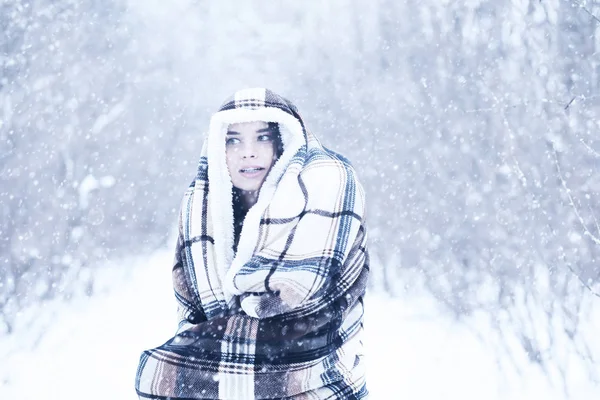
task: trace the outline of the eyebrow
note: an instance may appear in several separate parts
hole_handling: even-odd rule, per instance
[[[269,128],[263,128],[258,130],[257,129],[256,133],[273,133],[274,131],[273,129]],[[236,131],[227,130],[227,135],[240,135],[240,133]]]

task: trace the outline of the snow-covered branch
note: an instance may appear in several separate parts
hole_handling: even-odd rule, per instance
[[[546,104],[555,105],[567,110],[576,100],[587,101],[600,98],[600,95],[593,95],[591,96],[581,95],[572,96],[569,102],[565,104],[564,101],[544,99],[540,99],[535,102],[531,101],[524,101],[519,103],[509,104],[501,104],[499,101],[490,107],[464,110],[465,114],[479,113],[482,112],[505,111],[511,109],[523,108],[535,106],[541,104]]]
[[[600,23],[600,19],[593,14],[586,6],[579,1],[577,0],[573,0],[577,5],[580,8],[586,13],[594,20],[599,23]]]
[[[581,214],[567,185],[561,169],[558,157],[558,153],[552,144],[554,160],[559,179],[564,190],[568,197],[571,206],[586,236],[587,236],[596,244],[600,245],[600,237],[594,234],[590,231]],[[578,273],[576,273],[569,263],[565,263],[571,272],[576,276],[583,286],[587,288],[593,295],[600,297],[600,293],[596,292],[588,283],[584,281]],[[598,223],[594,216],[597,229],[598,229]]]
[[[588,228],[587,225],[583,219],[571,193],[571,191],[568,187],[562,172],[558,158],[558,152],[553,148],[553,152],[556,169],[562,186],[569,199],[569,202],[573,209],[577,218],[581,225],[584,230],[585,235],[589,237],[596,244],[600,245],[600,238],[592,233]]]

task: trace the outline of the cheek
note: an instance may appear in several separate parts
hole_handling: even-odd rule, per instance
[[[275,159],[275,154],[274,147],[270,145],[268,146],[266,146],[262,147],[261,152],[261,158],[265,159],[266,160],[270,159],[273,160]]]
[[[230,171],[232,170],[234,166],[233,157],[232,151],[227,150],[226,153],[226,162],[228,170]]]

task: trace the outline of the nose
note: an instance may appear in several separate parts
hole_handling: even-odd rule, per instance
[[[256,158],[256,149],[254,145],[250,143],[248,143],[243,147],[242,154],[242,158],[246,159],[249,158]]]

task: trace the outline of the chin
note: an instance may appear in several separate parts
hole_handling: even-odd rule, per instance
[[[239,184],[233,183],[233,186],[238,189],[244,191],[257,191],[260,189],[261,185],[256,186],[258,185],[246,184]]]

